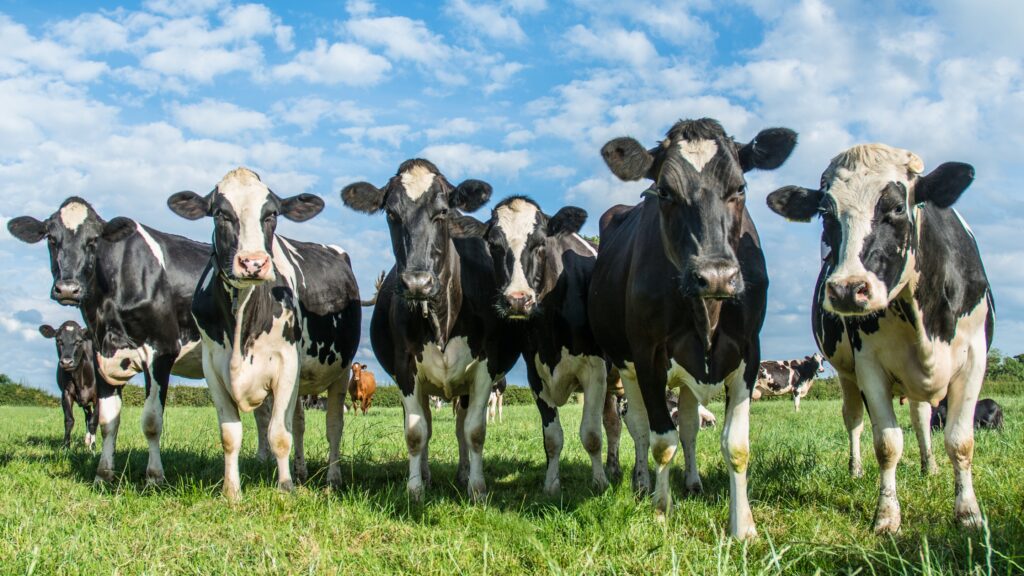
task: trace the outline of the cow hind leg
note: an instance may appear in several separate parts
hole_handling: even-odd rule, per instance
[[[292,430],[294,449],[294,480],[300,484],[304,484],[308,478],[308,469],[305,457],[304,450],[305,416],[305,410],[301,401],[296,401],[294,410]]]
[[[743,540],[755,537],[757,533],[749,503],[747,489],[747,470],[750,458],[749,427],[750,393],[744,377],[744,366],[742,365],[726,379],[727,397],[725,420],[721,436],[721,450],[725,461],[730,483],[730,505],[729,524],[731,537]]]
[[[651,489],[650,473],[648,465],[648,455],[650,447],[650,439],[648,417],[635,375],[623,369],[620,373],[627,402],[625,419],[627,428],[634,441],[635,451],[635,462],[632,477],[632,486],[637,495],[645,495],[650,493]]]
[[[74,425],[73,402],[68,394],[64,392],[61,399],[62,408],[64,416],[64,425],[65,427],[63,443],[63,448],[70,448],[73,429]]]
[[[968,364],[950,384],[947,395],[948,407],[945,435],[945,447],[954,469],[954,517],[965,528],[977,529],[983,527],[984,523],[973,487],[972,468],[974,445],[974,414],[984,375],[986,351],[983,331],[979,331],[980,337],[973,343],[968,360]]]
[[[432,436],[432,412],[430,408],[428,394],[420,387],[416,393],[426,425],[426,439],[423,443],[422,450],[422,456],[420,460],[421,477],[424,487],[429,487],[431,483],[431,474],[429,464],[429,443]]]
[[[102,435],[102,446],[95,477],[95,484],[99,485],[114,481],[113,463],[122,405],[121,391],[110,386],[104,382],[98,382],[99,390],[99,398],[97,403],[98,417],[98,422]]]
[[[253,412],[257,430],[257,450],[256,457],[260,462],[265,463],[271,459],[270,443],[268,437],[268,432],[271,418],[273,401],[272,397],[268,397],[260,406],[256,408]]]
[[[469,480],[469,465],[468,444],[466,440],[465,428],[466,424],[468,405],[469,407],[468,397],[455,397],[453,400],[453,409],[455,413],[457,442],[459,454],[456,477],[456,483],[462,487],[467,487]]]
[[[696,459],[696,442],[700,424],[700,417],[697,399],[688,387],[682,386],[679,392],[678,416],[679,436],[683,449],[685,465],[685,486],[688,493],[699,493],[703,490]]]
[[[922,475],[932,475],[938,473],[938,468],[932,453],[930,421],[931,415],[931,406],[926,402],[910,401],[910,413],[912,425],[918,443]]]
[[[864,409],[863,400],[854,377],[840,374],[840,385],[843,397],[842,412],[845,426],[847,430],[849,451],[848,466],[850,476],[856,478],[863,477],[863,470],[860,441],[864,426],[863,419],[863,413]]]
[[[535,402],[541,417],[542,430],[543,434],[544,451],[546,459],[546,471],[544,483],[544,493],[550,496],[557,495],[560,491],[560,456],[564,443],[563,429],[559,418],[558,407],[550,405],[538,395],[535,394]]]
[[[176,355],[168,356],[164,355],[156,358],[146,368],[146,389],[147,395],[143,410],[141,425],[149,447],[149,460],[146,471],[146,482],[150,485],[158,485],[164,483],[165,479],[160,450],[160,442],[163,424],[163,415],[169,383],[170,370]]]
[[[340,461],[340,449],[344,426],[344,406],[345,397],[344,382],[348,382],[348,369],[329,386],[327,397],[326,434],[329,448],[328,457],[328,470],[326,479],[328,484],[332,486],[340,486],[342,479]]]
[[[602,415],[607,384],[605,364],[601,357],[593,357],[588,360],[588,365],[578,378],[583,388],[584,400],[583,412],[579,431],[581,442],[591,459],[592,469],[592,484],[595,489],[602,492],[608,488],[608,480],[601,459],[602,437]]]
[[[603,424],[608,443],[605,467],[608,479],[611,483],[618,484],[622,478],[622,472],[619,457],[619,451],[622,427],[622,423],[617,410],[616,396],[612,390],[606,390],[602,414]]]
[[[84,442],[86,447],[90,450],[94,450],[97,427],[97,422],[98,410],[94,407],[87,406],[82,408],[85,415],[86,431]]]

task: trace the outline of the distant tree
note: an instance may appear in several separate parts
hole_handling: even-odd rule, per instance
[[[994,348],[989,351],[988,358],[988,364],[986,374],[986,379],[1008,381],[1024,381],[1024,354],[1020,354],[1016,356],[1006,356],[998,349]]]

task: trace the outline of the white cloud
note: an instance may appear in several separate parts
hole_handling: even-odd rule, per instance
[[[509,7],[511,10],[522,13],[529,13],[529,14],[542,12],[548,8],[546,0],[503,0],[502,4]]]
[[[367,0],[348,0],[346,3],[346,11],[354,18],[358,18],[367,16],[371,14],[375,11],[375,5],[371,2]]]
[[[348,100],[335,102],[316,97],[306,97],[286,101],[276,102],[272,108],[273,113],[284,122],[298,126],[303,132],[308,133],[323,120],[353,124],[365,125],[373,123],[373,115],[370,110],[360,107],[356,102]]]
[[[489,95],[497,91],[507,89],[513,77],[525,68],[523,64],[516,62],[506,62],[491,66],[488,74],[491,81],[484,89],[484,93]]]
[[[372,141],[388,144],[396,149],[407,139],[411,132],[410,126],[405,124],[363,127],[362,126],[345,128],[338,132],[349,137],[355,142]]]
[[[172,16],[192,15],[205,13],[213,10],[224,4],[226,0],[148,0],[143,4],[148,10]]]
[[[480,124],[464,117],[459,117],[440,121],[436,127],[425,130],[424,133],[429,140],[434,140],[454,136],[467,136],[476,133],[480,128]]]
[[[530,165],[529,153],[525,150],[517,150],[497,151],[466,143],[432,145],[425,148],[417,155],[433,161],[445,175],[453,179],[472,178],[487,176],[498,176],[513,177]]]
[[[515,18],[504,14],[499,6],[484,3],[472,4],[465,0],[449,0],[446,6],[446,12],[464,26],[475,32],[494,39],[520,43],[526,40],[526,36]]]
[[[657,50],[644,33],[640,31],[630,31],[616,27],[598,33],[578,23],[566,32],[566,40],[585,57],[593,57],[612,62],[622,62],[637,68],[646,66],[654,62],[658,56]]]
[[[355,86],[371,86],[380,82],[387,71],[391,70],[391,64],[384,58],[371,52],[361,45],[348,43],[335,43],[328,46],[326,40],[318,39],[313,49],[299,52],[291,62],[274,67],[272,72],[274,77],[283,80],[301,79],[314,84],[345,84]]]
[[[78,50],[62,45],[50,40],[40,40],[32,37],[24,26],[13,21],[6,15],[0,14],[0,52],[0,76],[8,76],[23,75],[32,70],[62,74],[66,80],[73,82],[92,81],[108,70],[107,63],[82,59]]]
[[[172,113],[179,124],[186,127],[197,135],[229,137],[244,131],[257,131],[269,129],[271,124],[266,115],[260,112],[243,108],[229,102],[205,99],[198,103],[186,105],[174,104],[171,109]]]
[[[53,32],[55,36],[69,46],[86,53],[99,53],[118,50],[125,50],[128,46],[128,28],[121,23],[100,14],[88,13],[70,20],[60,21],[54,25]]]
[[[523,129],[517,129],[508,133],[503,140],[504,143],[509,146],[515,146],[527,143],[533,140],[535,136],[531,131]]]

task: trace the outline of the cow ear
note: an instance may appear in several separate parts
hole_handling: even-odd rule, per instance
[[[92,336],[91,330],[87,327],[83,327],[82,329],[81,327],[80,333],[83,339],[88,341],[91,340]]]
[[[610,141],[601,148],[602,157],[613,174],[624,181],[635,181],[645,177],[651,178],[650,172],[655,160],[654,155],[640,144],[636,139],[629,137],[620,137]]]
[[[448,227],[451,234],[457,238],[482,238],[489,226],[485,223],[480,221],[473,217],[459,214],[454,214],[449,216],[448,221]]]
[[[113,243],[119,242],[131,236],[137,229],[136,223],[131,219],[124,217],[116,217],[105,223],[101,234],[102,238],[107,241]]]
[[[941,208],[947,208],[953,205],[972,182],[974,178],[974,168],[969,164],[957,162],[946,162],[937,167],[930,173],[918,179],[914,188],[915,199],[917,203],[930,202]]]
[[[324,208],[324,201],[318,196],[313,194],[303,193],[282,200],[280,215],[295,222],[304,222],[318,215]]]
[[[51,326],[47,324],[42,324],[44,325],[40,325],[38,329],[41,335],[45,338],[50,339],[54,338],[56,334],[56,330]]]
[[[549,235],[566,234],[571,234],[579,232],[588,217],[587,212],[581,208],[570,206],[562,207],[548,222],[547,229]]]
[[[750,142],[739,149],[738,153],[742,171],[747,172],[753,169],[772,170],[781,166],[790,155],[797,142],[797,133],[787,128],[770,128],[762,131]]]
[[[384,191],[367,182],[359,182],[348,185],[340,191],[340,195],[343,202],[346,206],[354,210],[368,214],[374,214],[382,209],[385,195]]]
[[[168,207],[176,214],[188,220],[197,220],[209,214],[210,200],[209,196],[203,197],[191,191],[181,191],[170,196],[167,201]]]
[[[787,186],[770,193],[767,199],[768,207],[774,212],[792,221],[807,222],[818,212],[822,196],[822,192],[796,186]]]
[[[491,185],[484,181],[472,179],[468,179],[459,184],[456,188],[449,193],[449,205],[462,211],[467,212],[474,212],[488,202],[493,191]]]
[[[12,219],[8,222],[7,227],[11,235],[24,242],[29,243],[36,243],[43,239],[46,235],[46,224],[30,216],[21,216]]]

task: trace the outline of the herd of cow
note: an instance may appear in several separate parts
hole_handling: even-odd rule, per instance
[[[496,204],[485,222],[468,215],[490,201],[492,186],[473,178],[454,185],[427,159],[408,159],[382,187],[359,181],[340,191],[347,208],[386,218],[396,262],[379,285],[370,326],[373,353],[401,391],[409,468],[407,493],[420,500],[431,479],[428,454],[434,396],[454,401],[459,449],[457,480],[474,500],[486,495],[483,454],[491,389],[522,356],[542,422],[547,494],[560,490],[559,459],[564,437],[558,411],[577,390],[584,394],[580,439],[591,460],[593,485],[599,489],[622,477],[617,455],[621,425],[608,374],[618,372],[628,405],[623,418],[636,446],[633,489],[650,494],[659,517],[671,509],[669,466],[682,443],[686,492],[700,492],[695,445],[702,406],[724,388],[726,398],[721,443],[730,485],[729,534],[742,539],[757,534],[747,497],[751,394],[792,393],[796,404],[821,366],[821,354],[788,364],[761,364],[759,335],[765,316],[769,275],[755,226],[747,209],[745,172],[779,168],[796,145],[796,133],[783,127],[764,130],[748,143],[735,142],[714,119],[680,121],[650,150],[631,138],[615,138],[600,150],[609,169],[623,181],[648,180],[639,204],[613,206],[601,217],[599,246],[578,235],[587,213],[571,206],[549,215],[527,196],[511,196]],[[311,193],[281,198],[247,168],[232,170],[206,196],[187,191],[170,195],[168,207],[184,219],[212,219],[212,246],[155,230],[123,217],[104,220],[83,198],[70,197],[44,221],[26,215],[8,221],[11,234],[28,243],[47,240],[53,275],[52,299],[80,309],[86,328],[72,322],[41,331],[57,340],[61,369],[82,374],[64,395],[69,432],[71,394],[95,394],[97,409],[87,413],[90,443],[98,426],[103,436],[96,481],[111,482],[123,384],[141,372],[147,388],[141,424],[150,449],[146,481],[163,482],[160,439],[169,376],[205,378],[216,407],[225,457],[224,494],[238,498],[242,412],[256,412],[259,456],[276,458],[279,489],[307,479],[303,448],[305,411],[299,395],[327,393],[328,483],[340,482],[339,454],[346,386],[360,336],[361,300],[348,255],[340,248],[286,238],[274,233],[279,217],[302,223],[321,212],[325,202]],[[944,397],[945,445],[955,473],[954,516],[968,528],[983,523],[972,485],[973,420],[995,319],[992,297],[973,233],[951,206],[973,180],[973,167],[951,161],[925,174],[923,159],[906,150],[872,143],[851,148],[833,157],[816,188],[786,186],[767,196],[770,209],[794,222],[822,219],[821,272],[813,290],[812,327],[819,349],[838,372],[850,449],[850,474],[859,475],[863,409],[868,408],[881,475],[874,531],[895,532],[901,521],[894,474],[904,445],[892,398],[908,396],[915,429]],[[666,401],[666,389],[679,389],[673,410]],[[607,461],[602,465],[602,425],[607,435]],[[651,484],[648,456],[655,460],[655,481]]]

